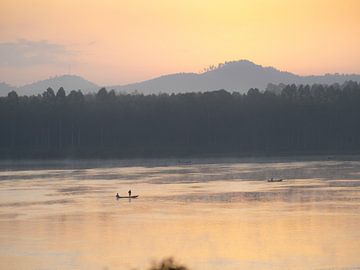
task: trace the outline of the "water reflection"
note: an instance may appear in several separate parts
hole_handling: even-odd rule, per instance
[[[275,162],[271,160],[256,162],[236,162],[236,160],[204,162],[197,161],[177,165],[175,161],[147,162],[113,161],[110,165],[99,162],[87,164],[77,162],[73,165],[47,165],[42,168],[41,164],[31,163],[30,167],[7,167],[2,163],[0,174],[0,269],[121,269],[145,269],[151,260],[171,256],[178,258],[192,269],[347,269],[359,267],[360,237],[360,162],[343,160]],[[125,194],[130,187],[141,196],[137,199],[115,199],[116,192]],[[271,177],[286,178],[283,182],[269,183],[265,180]]]

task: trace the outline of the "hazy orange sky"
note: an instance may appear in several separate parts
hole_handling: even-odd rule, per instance
[[[222,0],[184,0],[178,1],[164,0],[127,0],[0,0],[0,81],[18,85],[53,76],[71,72],[82,76],[96,83],[105,85],[126,83],[151,78],[162,74],[180,72],[197,72],[209,65],[231,60],[246,59],[265,66],[273,66],[280,69],[300,74],[347,73],[360,73],[360,0],[246,0],[242,1]]]

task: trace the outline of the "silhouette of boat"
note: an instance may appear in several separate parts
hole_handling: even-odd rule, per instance
[[[272,179],[268,179],[267,182],[281,182],[284,180],[282,179],[276,179],[270,178]]]
[[[129,198],[133,199],[138,198],[139,195],[135,195],[131,196],[116,196],[117,199],[122,199]]]

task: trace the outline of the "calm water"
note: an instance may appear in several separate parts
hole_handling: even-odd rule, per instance
[[[172,256],[192,269],[228,270],[233,269],[360,269],[360,162],[336,160],[317,161],[227,160],[220,159],[184,161],[171,160],[86,162],[76,161],[48,162],[0,163],[0,269],[146,269],[152,261]],[[137,199],[115,199],[116,191],[124,196],[130,187],[134,193],[141,196]],[[269,183],[264,180],[271,177],[287,179],[280,183]]]

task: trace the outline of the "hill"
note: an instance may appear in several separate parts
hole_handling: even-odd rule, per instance
[[[226,62],[215,67],[210,68],[201,73],[180,73],[167,75],[148,80],[142,82],[124,85],[114,85],[107,88],[125,92],[131,92],[136,91],[147,94],[163,92],[168,93],[208,91],[223,89],[230,91],[246,92],[250,88],[257,88],[264,91],[269,83],[276,84],[311,84],[318,83],[322,84],[343,83],[350,80],[356,81],[360,81],[360,75],[327,74],[322,76],[302,76],[287,72],[281,71],[272,67],[263,67],[247,60]]]
[[[10,91],[14,90],[18,89],[17,88],[8,84],[4,82],[0,82],[0,96],[4,96],[8,94]]]
[[[62,87],[67,91],[76,90],[80,89],[85,92],[98,90],[99,86],[79,76],[73,75],[64,75],[60,76],[56,76],[48,79],[35,82],[18,88],[19,94],[30,95],[34,93],[40,93],[50,87],[56,90]]]
[[[108,86],[107,89],[112,89],[122,92],[131,93],[136,91],[143,94],[164,93],[195,92],[202,92],[223,89],[229,91],[246,92],[251,88],[257,88],[264,91],[270,83],[272,87],[279,84],[330,84],[337,83],[341,84],[350,80],[360,82],[360,75],[356,74],[327,74],[319,76],[301,76],[293,73],[281,71],[273,67],[265,67],[246,60],[226,62],[209,68],[200,73],[180,73],[165,75],[152,79],[125,85],[118,85]],[[9,91],[13,90],[17,91],[19,95],[25,95],[40,94],[49,87],[53,88],[55,91],[62,86],[67,92],[80,89],[85,93],[94,92],[99,90],[99,86],[79,76],[73,75],[63,75],[54,77],[19,87],[11,86],[5,83],[0,83],[0,95],[6,95]]]
[[[97,85],[79,76],[73,75],[63,75],[61,76],[57,76],[47,79],[39,81],[19,87],[11,86],[5,83],[0,83],[0,95],[5,96],[9,91],[14,90],[20,95],[28,95],[39,94],[45,91],[50,86],[55,92],[62,86],[68,93],[72,90],[76,90],[80,89],[84,92],[89,92],[96,91],[100,88]]]

